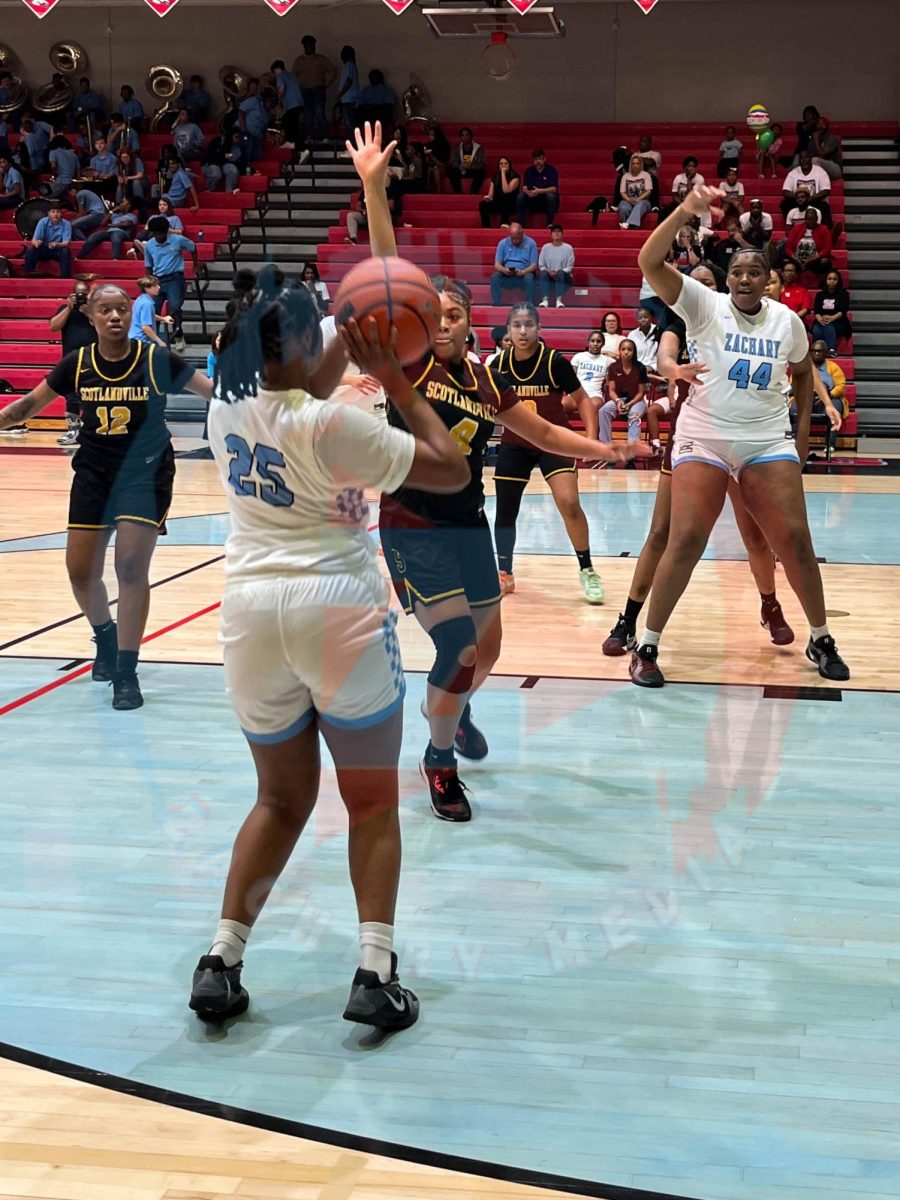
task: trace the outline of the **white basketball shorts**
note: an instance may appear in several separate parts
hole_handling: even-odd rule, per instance
[[[389,586],[374,565],[359,575],[243,581],[227,585],[221,608],[220,639],[223,645],[226,685],[246,738],[256,744],[277,744],[296,735],[316,718],[342,729],[366,728],[388,719],[402,704],[405,685],[396,630],[396,614],[389,609]]]
[[[683,435],[679,424],[676,428],[672,458],[673,471],[681,464],[689,462],[704,462],[719,468],[738,480],[746,467],[765,462],[784,460],[800,463],[792,434],[788,432],[778,436],[768,435],[762,440],[750,440],[740,437],[732,439],[719,436],[706,436],[699,438]]]

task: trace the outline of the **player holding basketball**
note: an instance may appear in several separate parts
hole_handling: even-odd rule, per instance
[[[471,482],[453,496],[434,496],[418,487],[400,487],[382,496],[380,527],[386,562],[404,608],[416,618],[435,644],[435,661],[429,673],[425,709],[431,733],[421,769],[429,784],[432,810],[437,817],[454,823],[471,820],[471,808],[458,774],[454,748],[466,758],[483,759],[489,750],[484,736],[473,724],[469,699],[488,676],[499,655],[501,642],[500,587],[490,530],[483,512],[482,470],[485,451],[496,420],[513,430],[528,443],[552,454],[624,461],[638,452],[633,445],[605,445],[548,422],[524,406],[501,374],[465,358],[471,322],[471,297],[464,283],[440,276],[441,322],[432,354],[406,371],[407,378],[431,403],[471,469]],[[384,190],[385,170],[393,145],[380,149],[380,126],[356,132],[357,146],[346,144],[368,193]],[[373,254],[390,256],[397,252],[386,204],[380,204],[376,221],[371,214],[369,227]],[[405,424],[403,408],[390,403],[387,421],[398,428]]]
[[[494,473],[496,497],[495,535],[502,595],[515,591],[513,564],[517,519],[524,491],[535,467],[539,467],[565,525],[579,564],[581,586],[589,603],[601,604],[604,597],[603,585],[591,562],[588,522],[579,500],[577,458],[549,454],[524,440],[509,427],[504,427]],[[511,307],[507,325],[512,344],[492,365],[507,378],[523,405],[557,427],[569,429],[563,398],[567,395],[577,405],[589,439],[597,440],[598,410],[581,385],[571,363],[558,351],[549,349],[542,340],[539,312],[531,303],[521,302]]]
[[[670,431],[664,452],[650,528],[636,565],[625,609],[602,646],[603,655],[612,656],[623,655],[636,647],[636,620],[651,589],[655,572],[668,541],[671,512],[672,453],[679,413],[691,384],[705,368],[704,363],[690,363],[687,354],[687,337],[683,321],[669,312],[668,319],[660,337],[657,364],[658,373],[669,380],[669,394],[662,412],[671,412]],[[729,476],[728,491],[739,532],[747,551],[750,568],[760,593],[761,603],[760,623],[769,631],[772,642],[778,646],[793,643],[794,634],[784,617],[775,589],[774,556],[761,531],[744,504],[737,481]],[[720,291],[718,281],[708,266],[700,265],[690,272],[690,277],[714,291]]]
[[[78,394],[82,409],[83,428],[72,464],[74,475],[70,496],[66,564],[74,596],[93,629],[97,650],[91,678],[113,683],[113,709],[124,710],[139,708],[144,702],[137,677],[138,654],[149,612],[149,564],[172,500],[175,461],[165,415],[168,394],[186,389],[207,400],[211,397],[212,381],[174,353],[128,338],[132,300],[120,286],[102,283],[91,292],[86,311],[97,332],[97,343],[66,355],[36,389],[0,412],[0,428],[25,421],[48,406],[59,395]],[[115,530],[115,567],[119,588],[118,625],[112,621],[103,572],[105,552]]]
[[[657,664],[660,636],[704,549],[724,503],[729,476],[737,480],[743,501],[782,563],[811,625],[806,653],[824,679],[847,680],[850,674],[828,630],[821,576],[809,532],[800,465],[806,456],[813,386],[806,330],[794,313],[764,296],[769,268],[761,252],[740,249],[730,260],[727,277],[728,295],[720,295],[669,266],[664,259],[680,224],[688,217],[705,216],[722,194],[716,189],[696,187],[643,244],[638,263],[654,292],[685,321],[691,360],[704,365],[681,412],[672,456],[671,521],[668,542],[655,576],[645,630],[631,659],[632,682],[645,687],[662,687],[665,680]],[[790,366],[798,414],[798,447],[792,440],[782,391]]]
[[[244,946],[272,887],[286,865],[318,798],[320,733],[335,763],[339,789],[350,818],[349,863],[357,903],[361,960],[343,1017],[387,1029],[406,1028],[418,1018],[416,995],[399,985],[392,933],[401,859],[397,774],[405,684],[389,596],[369,533],[364,487],[392,490],[405,484],[438,492],[455,492],[469,483],[469,471],[439,418],[406,381],[391,347],[378,341],[377,329],[366,338],[354,324],[326,353],[327,376],[321,369],[322,342],[317,305],[307,289],[268,266],[223,331],[216,377],[217,398],[209,410],[209,439],[229,501],[233,530],[226,547],[226,588],[220,613],[226,683],[257,769],[257,802],[236,838],[218,930],[195,970],[190,1005],[202,1018],[219,1021],[245,1011],[250,1000],[240,981]],[[311,390],[330,392],[347,368],[346,344],[359,367],[389,389],[410,433],[352,407],[311,398]],[[386,198],[367,195],[372,214]]]

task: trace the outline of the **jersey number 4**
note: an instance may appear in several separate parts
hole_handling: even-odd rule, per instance
[[[288,489],[276,468],[284,468],[286,464],[283,454],[275,448],[258,444],[251,449],[245,438],[230,433],[225,439],[226,446],[232,456],[230,463],[228,480],[229,484],[238,495],[256,497],[266,503],[276,507],[289,507],[293,505],[295,497],[293,492]],[[254,470],[260,482],[249,478]]]
[[[764,390],[769,387],[772,375],[772,363],[762,363],[752,375],[750,375],[751,361],[746,359],[739,359],[733,365],[728,375],[728,379],[736,384],[738,389],[747,390],[752,383],[758,390]]]
[[[461,454],[468,457],[472,451],[471,443],[478,431],[478,422],[470,418],[463,418],[453,426],[449,428],[449,433]]]

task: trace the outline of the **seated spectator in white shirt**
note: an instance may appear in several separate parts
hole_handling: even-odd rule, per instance
[[[650,373],[655,373],[660,334],[658,327],[654,324],[650,310],[640,307],[637,311],[638,326],[627,335],[635,344],[637,355],[637,361],[645,366]]]
[[[798,188],[795,194],[796,206],[790,210],[785,219],[785,228],[788,233],[794,224],[805,221],[805,215],[807,208],[812,207],[821,222],[821,211],[811,204],[811,194],[808,188]]]
[[[743,149],[742,143],[737,139],[735,126],[729,124],[725,131],[725,139],[719,146],[720,158],[717,169],[719,178],[724,178],[730,167],[739,168]]]
[[[619,361],[619,345],[624,339],[624,334],[618,314],[613,311],[608,311],[603,317],[601,324],[604,337],[601,353],[610,360]]]
[[[761,250],[765,250],[771,240],[773,232],[773,221],[771,216],[764,212],[761,199],[755,198],[750,201],[748,211],[742,214],[739,221],[739,225],[741,234],[749,246]]]
[[[696,187],[705,185],[705,177],[698,172],[698,159],[694,156],[686,156],[682,163],[682,172],[674,178],[672,186],[672,201],[660,214],[661,220],[671,214],[682,202],[687,193]],[[711,217],[705,213],[706,219],[704,224],[711,226]]]
[[[599,401],[603,398],[603,386],[609,366],[613,360],[608,356],[603,354],[604,334],[601,330],[595,329],[590,332],[586,350],[575,354],[571,361],[579,381],[587,394],[594,400]]]
[[[642,218],[651,207],[652,185],[651,174],[644,169],[642,155],[636,152],[630,156],[628,169],[622,176],[620,182],[621,199],[618,208],[620,229],[640,229]]]
[[[744,185],[738,178],[738,168],[734,166],[729,166],[726,172],[724,178],[720,179],[718,186],[723,194],[722,206],[723,216],[721,227],[726,227],[729,220],[739,217],[743,211],[745,192]]]
[[[573,247],[563,240],[564,230],[560,224],[550,225],[551,240],[542,247],[539,255],[538,266],[541,294],[540,307],[549,307],[551,286],[555,288],[555,304],[557,308],[564,308],[563,298],[567,289],[571,285],[575,262],[575,255]]]
[[[659,151],[652,148],[652,138],[648,135],[642,135],[639,140],[638,151],[641,155],[644,169],[649,172],[652,182],[651,211],[658,210],[660,202],[659,187],[659,177],[662,161],[662,156]]]
[[[799,189],[803,188],[809,191],[811,201],[821,216],[822,223],[832,229],[833,222],[829,201],[831,190],[831,180],[823,168],[813,164],[811,154],[806,150],[802,150],[799,155],[799,165],[788,173],[783,182],[782,200],[780,206],[782,214],[785,218],[796,205],[796,194]]]

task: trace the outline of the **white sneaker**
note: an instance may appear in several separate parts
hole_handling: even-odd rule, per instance
[[[282,143],[280,148],[284,149],[293,150],[296,148],[293,142],[286,141]]]
[[[0,429],[0,436],[17,437],[24,436],[28,431],[27,425],[22,424],[20,425],[12,426],[5,429]]]
[[[311,155],[309,149],[304,149],[298,157],[298,165],[303,165],[309,161]]]
[[[77,446],[79,442],[79,429],[75,428],[70,428],[63,436],[57,439],[57,444],[62,447]]]
[[[557,299],[556,302],[556,308],[558,309],[563,308],[565,307],[564,303],[561,299]]]
[[[549,307],[549,300],[545,298],[539,302],[538,308],[545,308]]]
[[[622,230],[627,230],[630,226],[626,223],[622,222],[619,223],[619,228]]]

